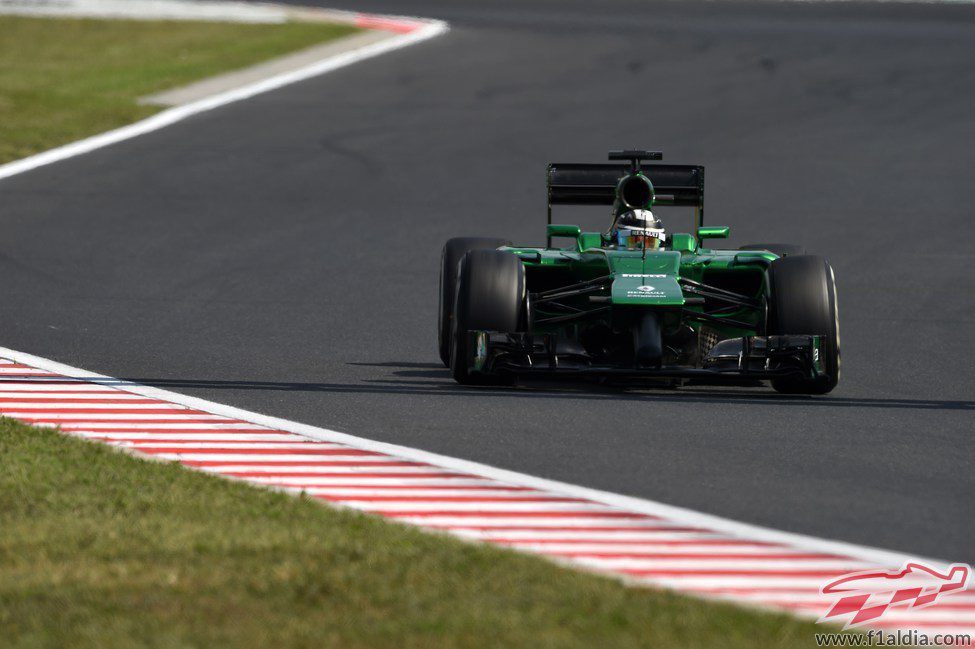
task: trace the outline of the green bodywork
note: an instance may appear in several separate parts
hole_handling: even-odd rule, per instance
[[[631,164],[552,163],[548,169],[548,219],[546,247],[503,246],[494,270],[478,275],[478,291],[464,307],[464,319],[456,318],[455,354],[450,363],[462,383],[473,373],[581,373],[711,381],[793,377],[814,382],[822,377],[821,336],[781,333],[778,319],[768,317],[774,294],[769,279],[778,255],[768,250],[729,250],[711,246],[710,241],[729,237],[728,226],[703,225],[704,167],[695,165],[641,165],[643,160],[661,160],[659,152],[623,151],[609,153],[610,161],[628,160]],[[611,225],[606,232],[584,231],[577,225],[552,223],[552,205],[612,206],[605,214]],[[695,209],[694,231],[664,233],[649,209],[667,206]],[[475,303],[482,327],[465,325]],[[521,266],[506,262],[508,253],[521,259]],[[463,281],[456,295],[468,295]]]
[[[537,291],[591,280],[608,275],[612,276],[611,288],[600,305],[623,309],[655,308],[661,311],[666,332],[684,323],[698,332],[701,326],[690,314],[704,312],[704,305],[689,300],[679,282],[682,278],[710,286],[724,287],[760,300],[767,293],[766,268],[778,256],[768,251],[721,250],[699,247],[708,238],[727,237],[730,229],[725,226],[700,228],[697,233],[671,234],[666,248],[655,251],[617,249],[602,232],[584,232],[576,225],[552,224],[548,228],[549,237],[572,237],[575,244],[561,248],[537,248],[507,247],[502,249],[520,256],[525,266],[528,291]],[[726,309],[707,323],[721,338],[755,335],[765,332],[764,312],[749,308]],[[564,330],[578,325],[554,325],[533,327],[536,333],[554,333],[560,330],[572,337],[572,332]],[[590,296],[579,296],[570,305],[583,310],[592,308]]]

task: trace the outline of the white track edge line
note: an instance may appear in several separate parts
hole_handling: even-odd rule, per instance
[[[906,553],[767,528],[681,507],[534,476],[493,466],[404,446],[374,440],[311,425],[262,414],[162,389],[125,381],[73,367],[48,359],[0,346],[0,356],[70,377],[114,387],[145,396],[164,400],[240,420],[321,440],[341,443],[369,450],[427,463],[496,480],[587,499],[610,506],[678,521],[734,536],[799,546],[823,552],[841,554],[891,567],[899,567],[907,561],[922,561],[945,566],[951,562]]]
[[[448,31],[448,24],[442,21],[422,20],[424,25],[411,32],[393,36],[387,39],[329,57],[301,68],[264,79],[248,85],[219,93],[203,99],[165,110],[141,121],[80,140],[21,159],[0,165],[0,180],[50,164],[74,157],[170,126],[191,116],[333,71],[376,56],[433,38]]]

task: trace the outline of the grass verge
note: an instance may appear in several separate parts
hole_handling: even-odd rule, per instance
[[[137,104],[136,98],[239,68],[349,34],[358,30],[348,26],[298,22],[274,25],[168,21],[137,21],[0,17],[0,164],[136,121],[162,109]]]
[[[537,558],[428,533],[353,512],[326,507],[313,499],[294,497],[191,471],[176,464],[145,461],[100,445],[0,418],[0,626],[4,646],[40,646],[431,647],[789,647],[813,643],[814,625],[783,616],[754,612],[647,589],[629,588],[614,580],[567,569]]]

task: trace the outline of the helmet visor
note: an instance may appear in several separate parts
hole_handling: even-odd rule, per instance
[[[647,249],[648,250],[656,250],[660,248],[662,244],[664,235],[660,232],[645,230],[626,230],[622,229],[617,231],[617,245],[622,248],[637,250]]]

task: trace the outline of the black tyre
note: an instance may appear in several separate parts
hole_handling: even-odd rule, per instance
[[[453,302],[456,291],[456,284],[458,265],[462,257],[467,251],[477,249],[495,249],[504,245],[510,245],[510,242],[493,238],[471,237],[463,237],[449,239],[442,249],[440,280],[439,288],[440,294],[438,316],[438,344],[440,357],[445,367],[450,367],[450,342],[451,322],[453,311]]]
[[[824,258],[813,255],[787,256],[773,261],[769,269],[770,295],[768,331],[774,335],[825,335],[822,361],[827,375],[812,379],[785,377],[774,379],[771,384],[778,392],[794,394],[824,394],[829,392],[837,385],[840,375],[840,335],[834,274],[832,268]]]
[[[466,332],[472,330],[482,330],[502,332],[518,332],[525,320],[526,287],[524,266],[519,258],[512,254],[500,251],[480,249],[467,252],[461,260],[458,269],[457,288],[451,325],[451,370],[455,380],[461,383],[479,383],[492,382],[490,378],[469,374],[469,361],[471,357]]]
[[[739,250],[767,250],[781,257],[804,255],[806,254],[805,248],[796,244],[774,243],[757,243],[755,244],[749,244],[739,247]]]

